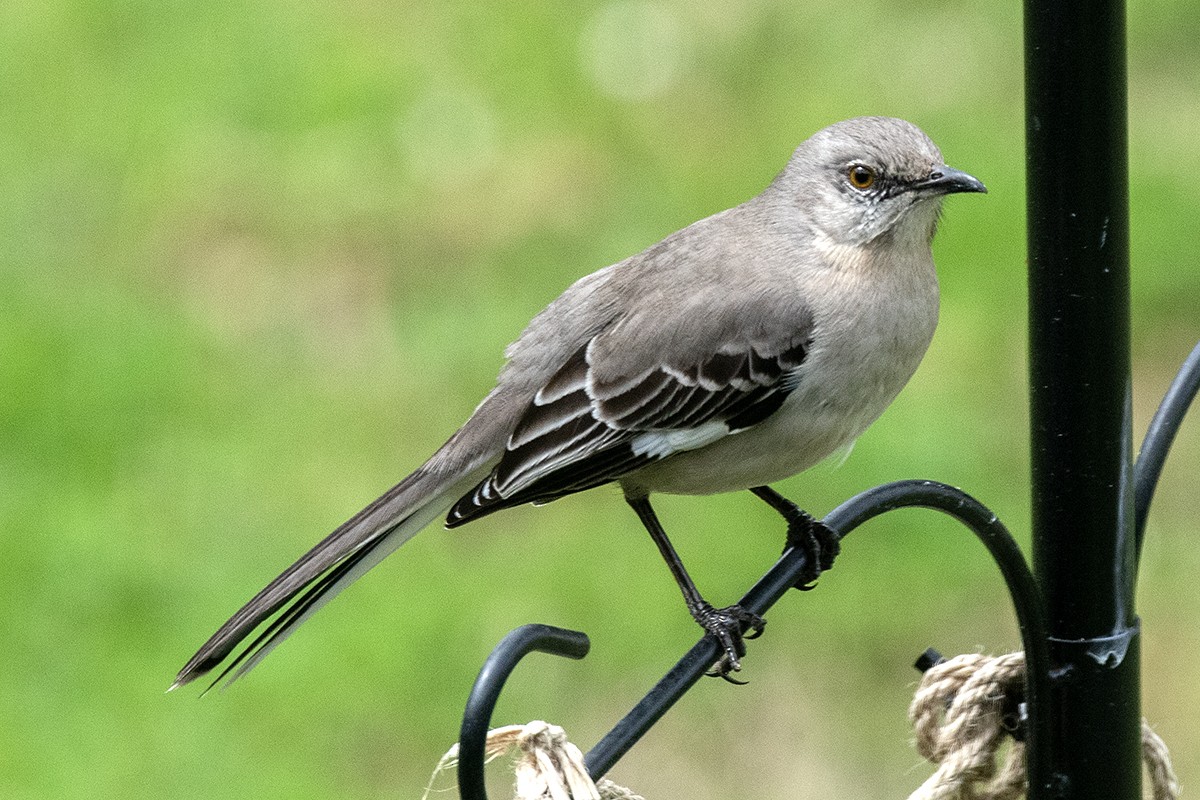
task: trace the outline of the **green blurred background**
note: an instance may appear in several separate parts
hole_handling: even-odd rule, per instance
[[[944,295],[941,328],[915,380],[841,467],[824,466],[779,487],[818,515],[869,485],[920,476],[959,484],[993,507],[1028,546],[1021,49],[1019,3],[975,2],[430,2],[9,0],[0,5],[0,736],[0,797],[417,798],[438,756],[455,738],[463,701],[483,657],[506,630],[533,620],[587,630],[594,650],[582,663],[539,657],[515,675],[495,717],[497,724],[543,718],[562,724],[585,750],[638,699],[698,634],[653,546],[614,490],[601,489],[539,509],[520,508],[449,534],[432,528],[331,605],[241,684],[198,700],[192,687],[164,696],[177,668],[225,617],[304,549],[420,462],[466,417],[491,384],[507,341],[569,282],[759,191],[812,130],[864,112],[911,118],[939,142],[950,163],[982,177],[990,195],[951,198],[936,248]],[[835,572],[773,609],[767,635],[751,645],[742,687],[702,681],[612,774],[652,798],[840,796],[905,797],[929,772],[911,748],[904,714],[916,677],[909,664],[922,649],[1003,651],[1018,644],[998,573],[971,536],[935,515],[909,510],[872,523],[848,540]],[[1136,430],[1139,436],[1176,367],[1200,335],[1198,244],[1200,149],[1200,6],[1185,0],[1135,0],[1129,14]],[[1194,504],[1200,439],[1194,419],[1180,437],[1159,491],[1140,585],[1146,714],[1174,749],[1185,787],[1198,781],[1200,553]],[[661,500],[657,506],[705,594],[729,603],[775,559],[784,533],[772,511],[747,495]]]

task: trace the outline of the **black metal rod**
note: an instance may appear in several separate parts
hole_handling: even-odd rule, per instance
[[[1047,690],[1048,670],[1035,665],[1047,665],[1047,639],[1038,589],[1016,542],[991,511],[958,489],[931,481],[909,480],[877,487],[862,493],[842,504],[825,518],[824,522],[842,538],[874,516],[902,507],[923,507],[942,511],[964,523],[978,536],[999,566],[1015,607],[1028,662],[1027,695],[1031,709],[1031,737],[1035,743],[1046,718],[1036,711]],[[714,638],[705,635],[632,710],[586,755],[585,762],[593,779],[602,776],[625,754],[713,664],[720,654]],[[806,572],[806,555],[797,548],[788,548],[774,566],[739,601],[744,609],[762,615],[787,593]]]
[[[577,659],[583,658],[588,652],[590,644],[587,636],[580,632],[539,624],[527,624],[512,631],[497,645],[483,665],[473,687],[465,708],[459,739],[458,781],[461,800],[487,800],[484,773],[486,740],[491,718],[500,692],[509,675],[524,656],[535,651]]]
[[[1198,343],[1185,361],[1152,419],[1138,455],[1134,470],[1135,522],[1137,552],[1140,557],[1145,531],[1145,526],[1153,496],[1169,450],[1190,406],[1200,389],[1200,343]]]
[[[1040,743],[1047,757],[1030,766],[1030,800],[1054,797],[1140,799],[1140,723],[1137,625],[1133,594],[1136,567],[1131,445],[1125,34],[1125,11],[1123,1],[1025,0],[1026,113],[1034,566],[1045,601],[1053,655],[1060,676],[1048,698],[1055,718],[1049,739]]]

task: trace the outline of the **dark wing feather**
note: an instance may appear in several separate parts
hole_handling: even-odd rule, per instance
[[[637,437],[656,432],[691,429],[714,421],[724,422],[731,433],[757,424],[775,412],[795,386],[793,376],[806,357],[810,341],[806,337],[773,352],[764,347],[725,348],[697,364],[663,364],[641,374],[605,381],[597,380],[588,361],[592,342],[579,349],[538,392],[510,436],[505,452],[493,472],[451,507],[446,524],[450,528],[501,509],[530,502],[543,502],[607,483],[665,456],[635,448]]]

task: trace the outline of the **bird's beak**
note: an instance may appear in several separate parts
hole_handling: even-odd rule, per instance
[[[912,188],[920,190],[928,190],[941,195],[954,193],[971,192],[986,193],[987,189],[983,183],[972,175],[948,166],[943,165],[934,169],[927,179],[916,182]]]

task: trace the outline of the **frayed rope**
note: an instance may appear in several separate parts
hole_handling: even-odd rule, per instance
[[[541,721],[534,721],[524,725],[506,726],[489,731],[485,745],[486,758],[489,762],[515,748],[521,751],[514,767],[516,776],[514,800],[645,800],[638,795],[605,779],[596,784],[591,779],[585,766],[582,751],[568,740],[563,728]],[[428,800],[432,785],[439,775],[457,764],[458,748],[456,743],[439,761],[422,798]]]

